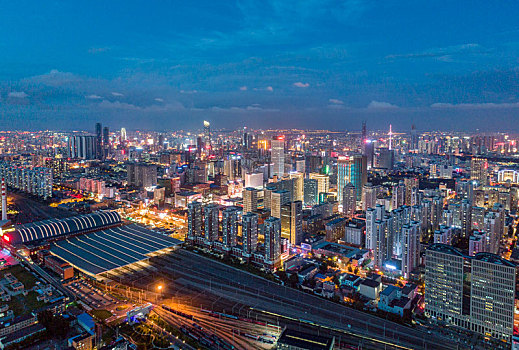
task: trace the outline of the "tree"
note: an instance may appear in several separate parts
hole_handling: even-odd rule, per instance
[[[299,282],[299,278],[297,274],[295,273],[294,273],[290,275],[288,279],[288,285],[293,288],[296,288],[298,286]]]
[[[49,310],[45,310],[37,314],[37,318],[40,323],[46,328],[47,334],[51,337],[63,338],[68,332],[70,327],[69,323],[66,319],[61,316],[56,316]]]
[[[326,262],[322,262],[319,267],[319,271],[324,274],[325,273],[327,272],[328,268],[328,264]]]

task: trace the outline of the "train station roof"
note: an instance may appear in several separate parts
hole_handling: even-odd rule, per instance
[[[174,247],[182,243],[179,240],[150,230],[136,224],[131,224],[89,233],[56,242],[50,249],[51,253],[59,257],[86,274],[94,276],[148,259],[163,250]]]

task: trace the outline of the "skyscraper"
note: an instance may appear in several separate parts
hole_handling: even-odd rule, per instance
[[[231,250],[237,244],[238,222],[238,209],[233,207],[229,207],[222,211],[222,234],[224,249]]]
[[[258,231],[258,214],[249,212],[242,216],[242,246],[243,252],[245,256],[250,257],[252,253],[256,251],[257,247]]]
[[[362,187],[367,181],[367,166],[366,157],[362,155],[355,155],[351,156],[338,158],[337,169],[338,198],[342,198],[342,191],[347,184],[351,182],[356,189],[357,200],[361,201],[362,193]]]
[[[286,204],[290,202],[290,193],[286,190],[279,190],[271,193],[271,198],[270,202],[271,208],[271,215],[272,217],[281,218],[281,207]]]
[[[362,189],[362,208],[365,212],[368,208],[374,208],[376,204],[379,186],[375,186],[370,182],[364,185]]]
[[[329,176],[324,174],[314,173],[310,173],[308,178],[312,179],[317,180],[318,187],[318,191],[317,195],[319,196],[322,193],[328,193],[329,191]]]
[[[218,239],[219,229],[219,205],[212,203],[204,206],[204,224],[205,238],[206,242],[213,242]]]
[[[265,255],[265,259],[270,262],[274,263],[278,262],[281,252],[281,219],[273,217],[268,217],[264,222],[264,237]]]
[[[301,242],[303,237],[302,224],[302,201],[296,201],[282,205],[281,210],[281,234],[282,238],[286,238],[293,245],[299,245]]]
[[[109,133],[109,129],[108,127],[104,127],[103,130],[103,151],[102,158],[106,158],[109,155],[110,151],[110,144]]]
[[[202,231],[202,202],[195,201],[188,204],[188,237],[192,239],[201,235]]]
[[[298,172],[291,172],[289,175],[290,178],[294,180],[294,187],[293,200],[298,201],[303,201],[304,197],[304,173]]]
[[[476,157],[472,157],[471,164],[471,180],[473,180],[477,182],[478,186],[482,185],[486,185],[488,181],[488,163],[486,158],[478,157],[474,156]]]
[[[95,136],[96,140],[95,142],[96,146],[96,151],[95,158],[98,159],[102,159],[103,147],[102,149],[103,142],[102,131],[102,127],[101,123],[96,123],[95,126]]]
[[[276,136],[271,142],[271,161],[273,165],[272,175],[276,175],[279,177],[283,176],[285,172],[285,163],[284,146],[285,140],[284,136]]]
[[[402,271],[402,275],[405,279],[409,279],[411,272],[419,265],[420,241],[420,223],[414,221],[403,225],[402,229],[402,262],[401,267]]]
[[[256,188],[248,187],[243,190],[243,213],[249,213],[257,210],[258,196],[258,192],[259,192]]]
[[[357,200],[356,188],[354,187],[352,183],[348,183],[343,190],[342,203],[342,208],[344,216],[348,217],[349,218],[353,218],[353,217],[355,213]]]
[[[314,179],[304,179],[304,204],[308,206],[312,206],[318,203],[318,181]]]

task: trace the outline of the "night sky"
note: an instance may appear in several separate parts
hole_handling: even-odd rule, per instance
[[[466,0],[450,1],[311,0],[171,1],[0,1],[0,129],[29,129],[92,130],[96,120],[112,128],[160,130],[200,128],[202,119],[210,120],[214,128],[264,127],[325,128],[337,130],[358,130],[365,119],[370,129],[388,129],[391,122],[395,131],[408,131],[413,123],[419,129],[448,130],[519,131],[519,1]]]

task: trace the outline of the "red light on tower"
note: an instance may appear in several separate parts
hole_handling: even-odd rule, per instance
[[[283,135],[279,135],[281,136],[277,136],[276,139],[279,140],[284,140],[285,138],[285,136]]]
[[[10,237],[7,235],[3,235],[4,240],[8,242],[10,241]]]

